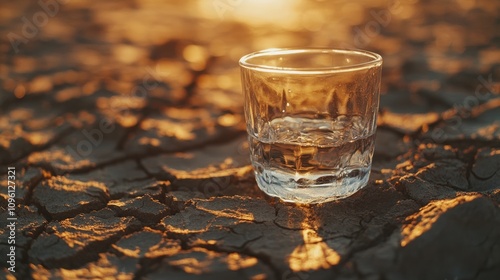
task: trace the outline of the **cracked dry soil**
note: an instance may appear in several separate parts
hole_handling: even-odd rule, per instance
[[[19,52],[15,52],[7,36],[0,36],[0,170],[16,167],[16,274],[7,270],[6,255],[9,250],[7,220],[8,195],[6,171],[0,175],[0,254],[2,279],[429,279],[500,279],[500,181],[499,16],[498,1],[454,1],[450,4],[427,1],[401,1],[401,10],[362,47],[381,53],[385,59],[377,138],[371,178],[368,186],[348,199],[314,206],[293,205],[265,196],[256,186],[248,155],[237,59],[245,53],[271,46],[334,44],[335,40],[325,41],[325,32],[354,31],[374,20],[373,13],[387,9],[385,1],[372,1],[372,6],[351,4],[344,12],[355,9],[357,17],[345,18],[312,33],[290,28],[285,34],[275,25],[254,25],[229,18],[225,19],[198,16],[195,0],[182,4],[131,1],[85,4],[70,1],[32,38],[18,45]],[[0,31],[22,33],[21,19],[42,11],[39,5],[13,1],[0,14]],[[302,8],[317,11],[330,18],[334,6],[348,3],[303,2],[291,13],[308,29],[312,18],[303,16]],[[339,33],[339,41],[353,39]]]

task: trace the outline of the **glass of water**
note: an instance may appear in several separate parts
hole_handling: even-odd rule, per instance
[[[320,203],[340,199],[351,195],[366,185],[370,175],[380,91],[382,59],[380,55],[368,51],[331,49],[271,49],[242,56],[240,62],[245,102],[244,106],[252,163],[259,188],[269,195],[278,197],[285,201],[303,203]]]

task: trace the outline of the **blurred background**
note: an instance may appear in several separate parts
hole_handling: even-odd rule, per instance
[[[500,136],[500,0],[198,0],[169,1],[151,0],[89,1],[79,0],[0,0],[0,167],[13,166],[18,167],[17,202],[27,211],[26,226],[18,230],[26,235],[19,271],[41,273],[48,267],[85,267],[81,256],[93,250],[104,254],[117,235],[114,222],[103,229],[70,224],[67,235],[56,220],[107,206],[109,199],[134,198],[153,203],[151,196],[164,198],[165,189],[187,191],[178,198],[183,202],[195,197],[243,195],[233,201],[225,198],[207,208],[222,218],[240,213],[231,209],[250,198],[263,197],[256,189],[249,165],[238,60],[242,55],[267,48],[286,47],[331,47],[364,49],[380,53],[384,58],[381,98],[371,188],[356,203],[332,204],[317,215],[326,219],[317,233],[332,237],[327,245],[309,233],[311,226],[297,224],[297,229],[303,227],[304,238],[298,230],[272,235],[268,253],[295,271],[330,267],[353,255],[345,247],[376,249],[366,259],[381,255],[374,265],[392,265],[384,259],[390,254],[373,247],[400,223],[391,220],[401,211],[405,215],[418,205],[396,203],[402,196],[388,186],[396,181],[401,183],[405,196],[413,189],[418,201],[453,196],[462,192],[492,190],[498,185],[498,151]],[[483,226],[492,208],[480,208],[478,203],[494,207],[479,199],[445,217],[421,243],[413,243],[408,259],[420,273],[432,273],[441,269],[430,252],[440,252],[456,273],[477,267],[488,273],[482,253],[460,255],[470,248],[487,248],[490,243],[476,244],[475,237],[494,236]],[[1,180],[0,207],[7,207],[7,180]],[[294,248],[290,240],[306,241],[306,235],[315,246]],[[399,180],[398,175],[418,172],[418,182]],[[316,215],[298,210],[291,223]],[[248,200],[250,209],[259,215],[262,203]],[[46,220],[58,227],[60,239],[55,240]],[[147,216],[162,217],[153,206],[145,206]],[[306,261],[309,249],[322,261]],[[408,230],[418,236],[426,231],[416,227]],[[84,245],[80,245],[80,236],[72,232],[82,228]],[[457,256],[450,258],[449,248],[458,248]],[[198,227],[202,220],[195,219],[187,226]],[[467,220],[454,219],[470,210]],[[420,262],[413,262],[412,250],[416,250]],[[32,259],[44,265],[27,267]],[[288,264],[288,254],[300,256]],[[90,202],[67,205],[82,198]],[[208,236],[220,228],[207,229]],[[190,231],[178,227],[179,235]],[[323,254],[331,256],[326,263],[322,258]],[[438,240],[438,246],[424,240]],[[368,222],[374,226],[361,231]],[[433,263],[433,269],[420,268]],[[435,211],[449,207],[437,205]],[[437,143],[427,147],[422,142]],[[147,272],[147,265],[137,273]],[[225,206],[230,214],[222,214]],[[426,230],[431,228],[424,218]],[[354,243],[347,239],[356,235]],[[97,267],[93,260],[88,267]]]
[[[500,2],[487,0],[364,0],[360,1],[294,0],[188,0],[184,1],[128,0],[119,1],[47,0],[43,1],[2,1],[0,12],[0,107],[5,117],[0,128],[14,132],[11,124],[20,122],[24,131],[60,126],[69,120],[92,123],[92,119],[79,108],[91,103],[95,112],[111,119],[124,128],[136,127],[153,108],[164,106],[189,108],[200,107],[230,114],[218,120],[220,125],[242,130],[242,99],[237,61],[242,55],[265,48],[284,47],[332,47],[365,49],[383,54],[384,66],[380,123],[404,133],[426,132],[426,125],[437,121],[450,109],[466,111],[497,96],[500,71]],[[40,133],[27,137],[32,146],[41,146],[51,141],[51,136]],[[48,114],[57,114],[45,122],[26,125],[26,118],[39,118]],[[23,113],[12,111],[27,102],[41,103],[30,114],[26,104]],[[8,156],[15,160],[30,151]],[[145,139],[142,143],[155,147],[154,141]],[[62,104],[56,111],[53,104]],[[192,114],[186,110],[178,114]]]

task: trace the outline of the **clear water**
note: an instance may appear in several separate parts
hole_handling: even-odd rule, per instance
[[[265,125],[260,136],[250,135],[249,139],[250,143],[251,157],[259,187],[269,195],[279,197],[286,201],[305,203],[320,203],[346,197],[353,194],[367,184],[370,173],[374,142],[373,128],[370,134],[360,118],[341,116],[333,120],[284,117],[276,119]]]

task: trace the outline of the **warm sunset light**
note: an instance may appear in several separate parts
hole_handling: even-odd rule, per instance
[[[42,0],[34,1],[2,1],[0,12],[0,221],[0,279],[206,279],[293,280],[338,279],[500,279],[500,1],[494,0],[139,0],[100,1],[76,0]]]
[[[225,0],[219,0],[215,1],[196,1],[198,2],[200,14],[210,17],[240,21],[250,25],[271,24],[277,24],[287,28],[297,22],[299,14],[297,10],[299,1],[295,0],[278,0],[274,1],[256,0],[251,1],[239,0],[223,1]]]
[[[338,264],[340,260],[340,256],[324,242],[322,240],[315,232],[309,229],[307,229],[302,231],[302,235],[304,239],[304,244],[296,247],[289,257],[290,268],[294,271],[303,271],[323,269],[329,268]]]
[[[415,239],[422,235],[427,231],[431,229],[433,225],[438,219],[441,215],[445,215],[446,211],[451,208],[455,207],[460,204],[468,202],[478,198],[478,196],[474,196],[465,196],[458,199],[445,201],[436,201],[429,204],[417,215],[408,217],[408,219],[411,223],[404,226],[402,229],[401,236],[402,234],[401,246],[405,246],[412,242]]]

